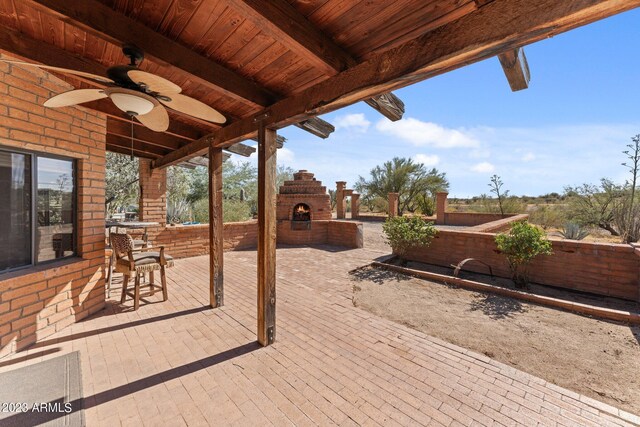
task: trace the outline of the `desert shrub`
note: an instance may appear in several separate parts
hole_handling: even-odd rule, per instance
[[[582,240],[590,234],[588,230],[584,228],[580,225],[572,222],[567,222],[563,227],[560,233],[565,239],[574,240]]]
[[[428,246],[431,242],[437,231],[432,222],[426,221],[420,217],[398,217],[388,218],[383,225],[383,230],[386,236],[387,241],[398,256],[403,258],[409,249],[416,246]]]
[[[417,211],[427,216],[431,216],[435,214],[436,206],[435,200],[431,196],[424,194],[417,196],[416,201]]]
[[[540,226],[545,230],[552,228],[560,228],[563,224],[567,222],[567,216],[566,211],[562,206],[554,205],[538,205],[529,214],[529,222]]]
[[[251,210],[251,206],[249,203],[236,200],[223,199],[223,222],[239,222],[249,220],[252,216]]]
[[[508,234],[499,234],[495,236],[495,241],[499,250],[506,256],[512,275],[513,280],[517,287],[524,287],[528,282],[528,267],[532,259],[541,254],[550,255],[552,252],[551,243],[540,229],[532,225],[525,221],[520,221],[513,224]]]
[[[196,201],[192,204],[192,218],[194,222],[207,223],[209,222],[209,204],[208,197],[204,199],[200,199]]]
[[[493,198],[483,194],[471,202],[469,206],[469,212],[489,213],[500,214],[501,212],[499,203],[497,198]],[[512,214],[524,213],[526,210],[526,204],[521,199],[516,196],[502,197],[502,209],[505,214],[514,213]]]

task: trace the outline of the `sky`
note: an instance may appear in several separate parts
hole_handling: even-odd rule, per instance
[[[640,130],[640,10],[636,9],[524,47],[531,72],[530,88],[517,92],[511,91],[497,58],[492,58],[395,91],[405,104],[404,119],[393,123],[362,102],[322,116],[337,128],[329,138],[323,140],[292,126],[279,131],[288,141],[278,152],[278,164],[310,171],[329,188],[335,188],[335,181],[346,181],[350,188],[360,176],[367,178],[371,169],[395,157],[408,157],[445,173],[450,183],[450,197],[469,197],[489,192],[489,179],[494,173],[500,176],[506,189],[515,195],[538,195],[553,192],[563,193],[564,186],[598,182],[604,176],[622,184],[631,174],[620,164],[627,160],[622,152]],[[247,161],[235,155],[233,161]],[[255,154],[249,161],[256,162]]]

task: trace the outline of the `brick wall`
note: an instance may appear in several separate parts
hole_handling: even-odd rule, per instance
[[[312,221],[310,230],[292,230],[291,225],[291,221],[278,221],[277,228],[277,240],[279,244],[296,245],[308,245],[327,244],[352,248],[359,248],[363,247],[363,232],[362,223],[347,221]]]
[[[279,221],[278,227],[277,243],[295,245],[306,245],[327,244],[352,248],[363,247],[363,232],[362,223],[335,221],[312,221],[311,230],[296,231],[292,230],[290,221]],[[163,245],[167,253],[176,258],[182,258],[209,254],[208,224],[201,225],[177,226],[169,226],[156,229],[153,233],[153,245]],[[234,250],[253,249],[257,248],[257,241],[258,225],[256,220],[243,222],[227,223],[223,225],[225,251]]]
[[[157,232],[153,241],[154,245],[161,245],[165,247],[166,252],[175,258],[182,258],[203,255],[209,253],[209,245],[208,224],[201,225],[177,226],[171,226],[165,227]],[[227,223],[223,224],[224,244],[224,251],[257,248],[257,221],[245,221],[247,222]]]
[[[78,243],[78,257],[0,274],[0,357],[19,350],[101,309],[104,305],[104,190],[106,118],[102,115],[79,107],[71,108],[49,109],[42,106],[45,100],[54,95],[72,89],[70,85],[41,70],[0,63],[0,146],[11,147],[64,156],[77,159]]]
[[[167,210],[166,205],[167,201],[166,196],[166,168],[158,169],[151,169],[151,160],[139,158],[139,183],[140,187],[139,206],[139,217],[140,221],[153,222],[159,222],[163,227],[166,223],[166,214]]]
[[[444,215],[444,222],[436,222],[439,224],[457,226],[475,226],[496,221],[513,216],[515,214],[505,214],[503,217],[501,214],[483,213],[475,213],[453,212],[446,212]]]
[[[639,297],[640,257],[634,253],[634,248],[628,245],[616,244],[588,243],[566,240],[552,240],[554,254],[550,256],[542,255],[534,259],[530,267],[530,277],[533,282],[637,301]],[[474,258],[487,263],[492,266],[494,274],[503,277],[511,277],[505,257],[499,253],[494,241],[495,234],[487,233],[441,230],[428,248],[413,249],[406,257],[411,260],[443,266],[456,264],[466,258]],[[481,264],[467,263],[464,268],[487,274],[487,268]]]

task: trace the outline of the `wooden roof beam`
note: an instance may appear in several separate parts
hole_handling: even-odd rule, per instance
[[[294,124],[295,126],[308,132],[314,135],[324,139],[328,138],[331,133],[335,131],[335,127],[330,123],[317,117],[311,117],[300,122]]]
[[[286,0],[230,0],[234,8],[246,16],[267,34],[284,45],[328,75],[332,76],[351,67],[357,65],[358,61],[348,52],[336,43],[326,34],[317,28],[303,15]],[[393,121],[399,120],[404,113],[404,103],[395,95],[391,93],[386,93],[364,101],[369,105],[388,118]],[[313,134],[325,139],[324,132],[319,134],[309,130]],[[297,126],[307,130],[305,126]]]
[[[640,0],[573,0],[569,2],[559,2],[555,0],[501,0],[489,3],[477,11],[390,50],[373,55],[370,59],[337,75],[279,102],[252,117],[240,120],[154,161],[154,167],[163,167],[206,152],[211,144],[221,148],[256,135],[258,123],[255,118],[261,117],[267,126],[276,129],[295,123],[310,117],[336,110],[364,99],[418,82],[569,30],[640,6]]]
[[[141,23],[115,11],[98,0],[24,0],[36,8],[53,15],[65,23],[79,28],[97,37],[118,45],[133,43],[144,51],[147,56],[152,57],[161,64],[180,69],[189,74],[200,83],[230,97],[264,107],[274,102],[276,98],[273,93],[251,81],[169,38],[158,33]]]
[[[517,91],[527,89],[530,81],[530,72],[526,56],[523,48],[516,48],[500,54],[498,56],[501,65],[512,91]]]
[[[364,100],[367,104],[378,111],[390,120],[395,121],[399,120],[402,118],[405,111],[405,106],[402,100],[393,93],[389,92]]]

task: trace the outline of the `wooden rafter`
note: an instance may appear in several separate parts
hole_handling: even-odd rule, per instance
[[[264,117],[265,125],[275,128],[280,128],[316,115],[332,111],[378,94],[409,85],[452,70],[555,35],[600,19],[640,6],[640,0],[575,0],[569,3],[552,0],[501,0],[489,3],[477,11],[408,42],[396,48],[374,55],[368,60],[293,96],[278,102],[254,117]],[[258,125],[252,116],[231,124],[186,146],[181,148],[154,162],[154,167],[164,167],[179,161],[184,158],[198,155],[207,150],[210,143],[220,148],[256,135]]]
[[[326,74],[332,76],[359,63],[352,55],[337,44],[327,35],[314,26],[306,17],[285,0],[230,0],[234,7],[250,18],[254,22],[265,32],[320,69]],[[392,121],[400,120],[404,112],[404,104],[392,92],[371,98],[365,102]],[[315,135],[325,138],[324,133],[320,134],[310,131]],[[306,130],[306,127],[298,126]],[[319,127],[327,130],[324,126]]]
[[[317,117],[312,117],[296,123],[295,122],[295,126],[308,132],[314,135],[324,139],[328,138],[331,133],[335,131],[335,127],[330,123]]]
[[[516,48],[500,54],[498,56],[501,65],[512,91],[518,91],[528,88],[530,77],[530,72],[526,56],[523,48]]]
[[[55,16],[64,22],[81,29],[99,38],[118,45],[125,43],[134,43],[148,55],[164,65],[180,69],[207,87],[223,93],[228,96],[263,107],[272,103],[275,99],[274,94],[262,87],[217,63],[162,35],[141,23],[115,11],[97,0],[24,0],[38,9]]]

